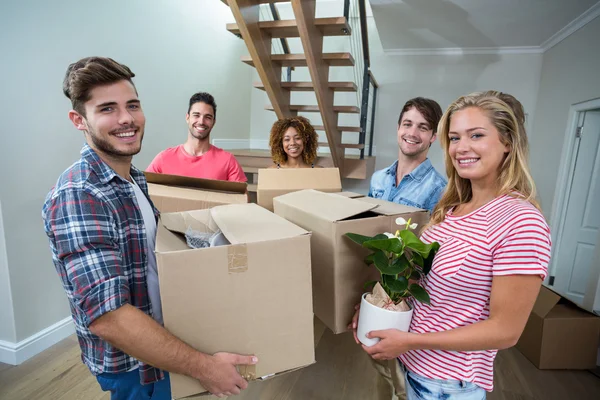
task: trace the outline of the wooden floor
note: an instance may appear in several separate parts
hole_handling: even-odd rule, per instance
[[[364,352],[354,342],[350,334],[334,335],[328,330],[323,333],[316,350],[317,363],[304,369],[262,382],[253,382],[243,394],[234,398],[244,400],[359,400],[373,398],[376,374]],[[110,396],[101,391],[96,381],[80,360],[80,351],[75,337],[70,337],[30,360],[16,367],[0,364],[0,400],[52,400],[56,399],[73,400],[109,400]],[[496,363],[495,391],[488,396],[488,400],[600,400],[600,379],[587,371],[539,371],[514,348],[499,353]],[[216,398],[212,396],[195,397],[205,400]]]

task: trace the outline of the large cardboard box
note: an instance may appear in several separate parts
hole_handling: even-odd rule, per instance
[[[209,208],[220,205],[247,203],[247,183],[203,179],[172,175],[145,172],[149,190],[150,197],[157,208],[163,213],[203,209]]]
[[[245,354],[255,354],[259,360],[258,364],[245,370],[257,379],[272,374],[278,374],[314,363],[314,343],[310,256],[310,233],[254,204],[217,206],[212,209],[162,214],[159,222],[156,249],[164,321],[166,329],[198,350],[210,354],[223,351]],[[220,229],[231,244],[190,250],[182,233],[189,228],[202,232],[214,232]],[[197,380],[184,376],[173,374],[171,378],[173,397],[180,398],[205,391]]]
[[[257,196],[257,204],[273,212],[273,198],[291,192],[307,189],[315,189],[324,192],[341,192],[342,188],[339,169],[335,168],[303,168],[293,169],[261,169],[258,173]]]
[[[330,194],[312,190],[304,190],[274,198],[275,213],[303,228],[312,232],[311,246],[312,252],[313,284],[313,299],[315,315],[336,334],[345,332],[354,312],[354,306],[359,303],[366,282],[378,278],[378,273],[374,267],[368,267],[364,262],[364,258],[370,252],[343,236],[349,232],[365,235],[374,235],[386,232],[393,232],[401,228],[394,223],[397,217],[411,218],[421,226],[429,220],[429,213],[424,210],[370,198],[353,199],[334,194]]]
[[[516,346],[518,350],[540,369],[595,369],[600,335],[600,318],[588,312],[583,310],[546,287],[542,286],[525,328]]]

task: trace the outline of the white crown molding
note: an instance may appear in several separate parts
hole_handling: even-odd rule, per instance
[[[463,55],[526,54],[534,54],[543,53],[550,49],[577,31],[596,18],[600,16],[600,1],[599,1],[545,41],[539,46],[496,47],[460,48],[425,48],[403,49],[390,49],[384,50],[384,54],[388,55],[403,56],[442,56]]]
[[[491,55],[514,54],[536,54],[543,53],[544,50],[538,46],[518,46],[516,47],[488,47],[466,48],[425,48],[403,49],[392,49],[384,50],[384,54],[395,56],[443,56],[466,55]]]
[[[71,316],[60,321],[17,343],[4,341],[0,341],[0,362],[12,365],[18,365],[32,357],[38,354],[64,339],[75,333],[75,329]]]
[[[544,52],[550,49],[574,33],[599,16],[600,16],[600,1],[599,1],[560,30],[548,39],[542,43],[540,47],[542,48]]]

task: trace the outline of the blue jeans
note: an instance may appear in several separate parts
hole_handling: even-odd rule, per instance
[[[486,400],[486,391],[482,388],[470,382],[453,380],[440,380],[427,378],[412,372],[405,369],[405,376],[407,400]]]
[[[107,373],[101,374],[96,377],[103,391],[110,391],[112,400],[172,400],[169,374],[165,372],[165,379],[151,384],[143,385],[140,382],[139,372],[137,369],[129,372],[114,374]]]

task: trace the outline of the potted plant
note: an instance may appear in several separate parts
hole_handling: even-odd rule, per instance
[[[439,248],[439,243],[435,242],[428,244],[423,243],[412,231],[417,228],[417,224],[403,218],[397,218],[396,224],[405,227],[394,234],[385,232],[372,237],[351,233],[346,233],[346,237],[372,251],[365,259],[367,265],[374,265],[380,273],[380,279],[376,281],[370,281],[365,284],[365,290],[373,287],[372,292],[363,294],[361,298],[361,306],[357,330],[357,335],[360,341],[367,346],[375,345],[380,339],[375,338],[371,339],[366,337],[367,333],[374,330],[393,329],[408,331],[412,317],[413,309],[411,302],[415,300],[426,304],[430,304],[430,298],[427,292],[421,285],[422,278],[428,274],[431,268],[434,256]]]

